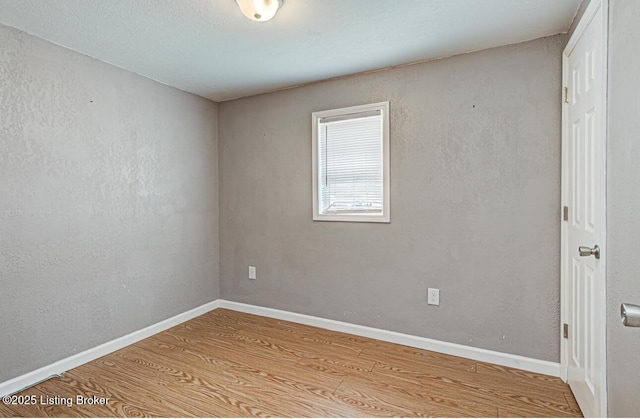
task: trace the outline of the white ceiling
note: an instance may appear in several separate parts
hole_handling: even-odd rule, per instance
[[[19,29],[36,36],[183,90],[218,101],[247,96],[320,80],[524,41],[567,31],[582,0],[284,0],[282,8],[273,20],[263,23],[250,21],[242,15],[234,0],[0,0],[0,23]]]

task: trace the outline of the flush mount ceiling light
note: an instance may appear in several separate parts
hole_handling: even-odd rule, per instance
[[[237,3],[243,14],[248,18],[255,21],[264,22],[273,18],[277,12],[282,3],[282,0],[236,0]]]

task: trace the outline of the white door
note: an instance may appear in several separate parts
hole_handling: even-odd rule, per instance
[[[562,360],[563,372],[585,416],[589,417],[606,415],[605,354],[605,229],[606,83],[606,70],[607,2],[603,0],[592,0],[565,49],[563,59],[563,79],[566,90],[563,111],[563,206],[568,207],[563,225],[562,284],[563,320],[568,326],[568,333],[562,347]]]

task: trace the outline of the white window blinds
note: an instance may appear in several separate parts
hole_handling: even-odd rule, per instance
[[[351,213],[378,215],[383,213],[383,119],[381,110],[375,110],[360,113],[326,117],[318,119],[319,161],[319,179],[320,195],[319,210],[320,214]]]
[[[389,120],[389,101],[336,109],[312,112],[312,130],[313,220],[320,221],[365,222],[390,223]]]

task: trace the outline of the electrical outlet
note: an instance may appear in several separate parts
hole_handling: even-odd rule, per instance
[[[256,278],[256,267],[252,266],[249,266],[249,279],[251,279],[255,280]]]
[[[427,301],[429,305],[434,305],[439,306],[439,289],[432,288],[428,288],[428,301]]]

